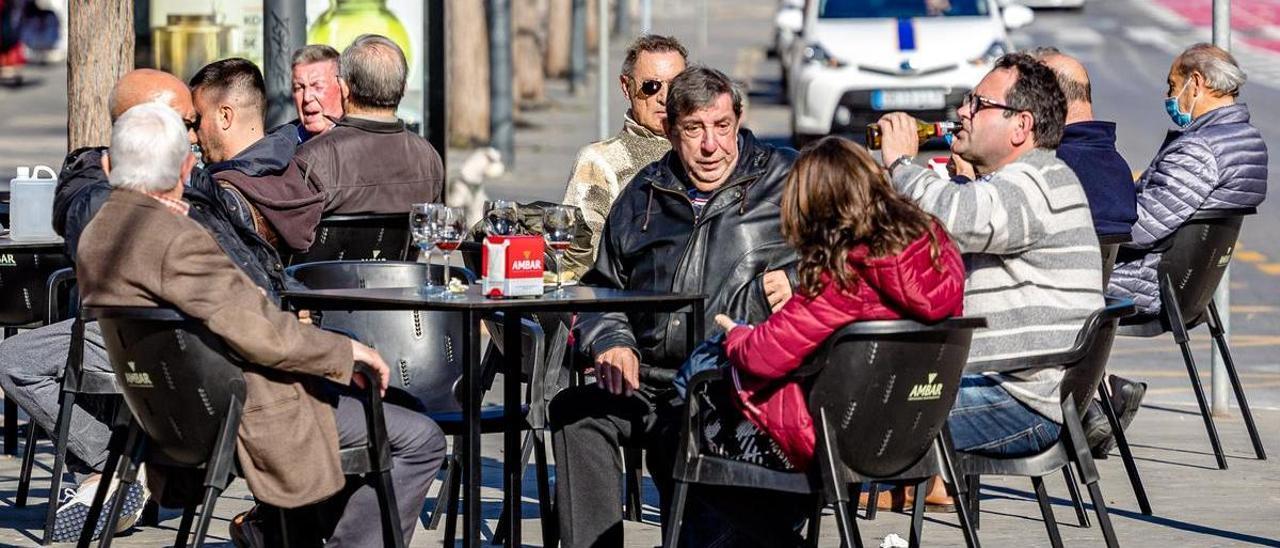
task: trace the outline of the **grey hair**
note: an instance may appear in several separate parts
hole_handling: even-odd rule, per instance
[[[162,192],[170,190],[180,183],[182,164],[191,152],[185,125],[176,112],[166,105],[154,101],[137,105],[129,109],[116,120],[113,126],[108,154],[111,162],[111,169],[108,177],[110,186],[142,192]]]
[[[373,34],[366,34],[360,36],[341,53],[340,74],[350,91],[349,100],[356,106],[384,109],[395,109],[404,95],[408,68],[404,54],[398,45],[384,36]]]
[[[678,53],[683,60],[687,62],[688,54],[687,50],[676,38],[672,37],[654,34],[645,34],[633,41],[626,51],[620,74],[629,77],[634,77],[634,67],[641,53]]]
[[[1216,46],[1206,43],[1199,43],[1189,47],[1179,55],[1177,72],[1184,78],[1198,72],[1205,78],[1206,84],[1210,89],[1231,96],[1237,96],[1247,77],[1232,54]]]
[[[723,73],[715,69],[700,65],[695,65],[687,68],[674,78],[669,87],[666,108],[667,113],[665,120],[668,130],[675,127],[680,118],[699,109],[707,108],[715,103],[721,95],[729,94],[735,116],[741,117],[743,110],[744,93],[741,86],[736,83]]]
[[[293,53],[291,61],[291,68],[295,68],[299,66],[327,61],[334,63],[335,66],[339,64],[340,55],[338,51],[328,45],[320,44],[309,44],[298,49]]]

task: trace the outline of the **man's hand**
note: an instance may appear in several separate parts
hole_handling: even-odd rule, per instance
[[[722,314],[717,314],[714,318],[714,320],[719,327],[724,330],[726,334],[741,325],[736,322],[726,315]]]
[[[379,379],[380,394],[385,395],[385,391],[390,379],[390,371],[388,366],[380,355],[373,349],[353,339],[351,340],[353,359],[356,362],[366,363],[378,375]],[[351,382],[361,389],[367,388],[369,380],[364,378],[362,374],[354,374]]]
[[[615,395],[622,395],[631,396],[639,386],[639,357],[633,349],[626,347],[617,347],[606,350],[595,358],[595,372],[598,386]]]
[[[309,310],[297,310],[297,316],[300,323],[308,325],[313,325],[313,321]]]
[[[890,166],[901,157],[918,155],[919,149],[919,138],[917,132],[917,123],[916,119],[902,112],[895,112],[884,115],[878,122],[881,130],[881,141],[882,161],[886,167]]]
[[[765,296],[772,311],[776,313],[793,295],[789,279],[784,271],[780,270],[773,270],[765,273],[763,280],[763,285]]]
[[[956,154],[952,152],[948,166],[948,170],[951,174],[953,178],[959,176],[967,177],[971,182],[977,179],[975,170],[973,165]]]

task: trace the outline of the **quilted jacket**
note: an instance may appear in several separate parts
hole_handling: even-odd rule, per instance
[[[850,252],[848,259],[857,274],[858,282],[852,291],[830,282],[820,295],[810,299],[797,295],[765,321],[755,326],[740,326],[728,333],[724,349],[732,366],[731,375],[740,406],[749,420],[775,440],[791,462],[801,469],[807,469],[813,458],[816,436],[801,380],[790,376],[825,339],[840,327],[854,321],[908,318],[926,322],[933,322],[962,313],[965,271],[959,251],[940,224],[935,223],[934,231],[940,247],[935,264],[930,238],[924,234],[897,255],[869,258],[866,246],[859,247]]]
[[[1172,234],[1199,209],[1226,209],[1257,206],[1265,199],[1268,171],[1267,147],[1259,131],[1251,125],[1248,107],[1242,103],[1223,107],[1202,115],[1184,129],[1170,131],[1161,148],[1138,182],[1138,219],[1132,230],[1133,241],[1128,247],[1140,250],[1150,249]],[[1152,314],[1159,312],[1157,269],[1161,253],[1144,253],[1127,248],[1121,255],[1110,280],[1108,294],[1132,298],[1141,313]]]

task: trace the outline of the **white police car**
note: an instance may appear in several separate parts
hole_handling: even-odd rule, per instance
[[[889,111],[904,111],[926,120],[957,120],[956,111],[965,93],[971,90],[990,69],[995,59],[1012,50],[1006,30],[1028,25],[1034,17],[1030,9],[1019,5],[1000,6],[997,0],[807,0],[803,13],[791,18],[778,17],[778,25],[801,25],[789,51],[781,57],[787,67],[787,92],[792,105],[792,134],[797,146],[827,134],[864,135],[865,126]]]

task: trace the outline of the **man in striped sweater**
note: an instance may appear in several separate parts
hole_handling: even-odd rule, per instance
[[[959,111],[961,123],[951,148],[954,154],[972,165],[979,178],[970,184],[957,184],[909,161],[918,151],[915,119],[898,112],[881,118],[883,157],[895,187],[941,219],[965,255],[967,271],[965,314],[987,318],[988,328],[974,334],[970,355],[970,364],[1063,351],[1072,346],[1089,313],[1103,306],[1100,253],[1086,196],[1077,176],[1054,153],[1062,135],[1067,103],[1052,71],[1026,54],[1008,54],[997,61],[994,68],[966,98]],[[1062,421],[1058,390],[1064,373],[1058,368],[1024,373],[965,375],[949,421],[956,449],[993,454],[1016,455],[1037,452],[1057,440]]]

